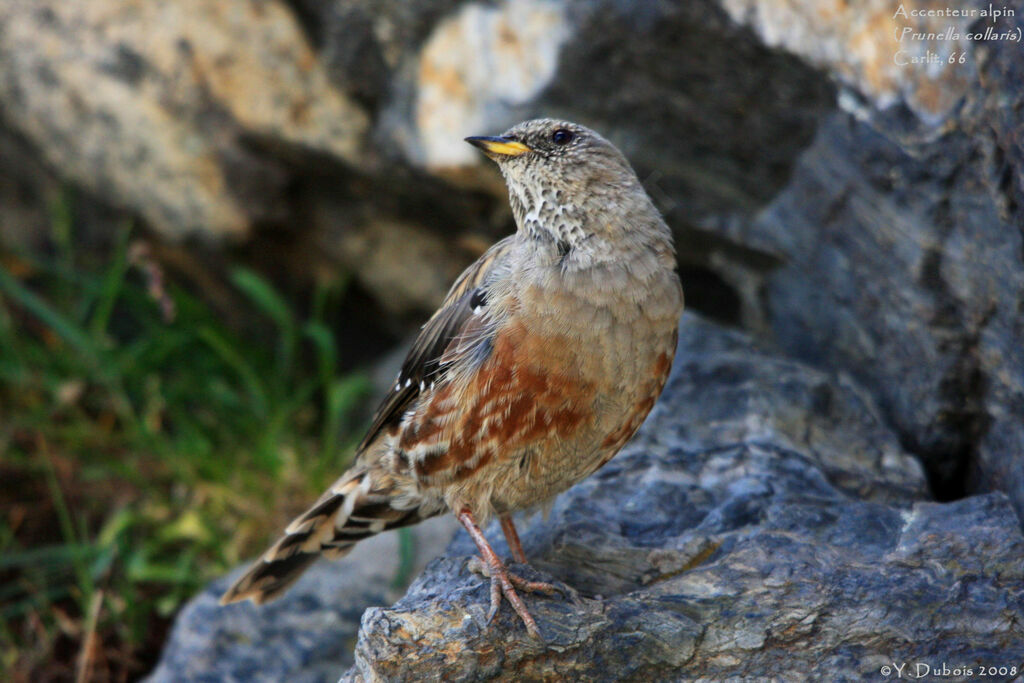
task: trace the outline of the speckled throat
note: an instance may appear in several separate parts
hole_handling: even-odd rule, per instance
[[[535,239],[549,239],[571,248],[584,239],[585,235],[582,212],[578,207],[566,202],[564,192],[545,186],[539,182],[529,183],[508,182],[510,203],[518,228]]]

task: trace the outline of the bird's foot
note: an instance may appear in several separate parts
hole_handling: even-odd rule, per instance
[[[558,591],[558,587],[541,582],[529,581],[509,572],[501,560],[487,541],[468,508],[463,508],[456,515],[476,544],[481,555],[470,561],[470,569],[491,578],[491,603],[487,618],[488,624],[492,621],[500,606],[502,594],[507,599],[523,622],[529,634],[538,640],[542,640],[538,627],[515,589],[531,592],[539,592],[550,594]],[[520,546],[518,555],[523,555]],[[515,546],[519,546],[517,535]]]
[[[490,579],[491,585],[491,599],[490,608],[487,614],[487,622],[491,624],[500,606],[502,595],[507,599],[523,622],[529,634],[538,640],[542,639],[535,621],[515,589],[528,592],[537,592],[549,595],[559,592],[560,588],[548,583],[528,580],[509,571],[501,561],[494,558],[498,562],[489,562],[475,556],[469,561],[469,569]]]

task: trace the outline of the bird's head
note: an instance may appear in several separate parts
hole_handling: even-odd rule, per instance
[[[558,190],[586,190],[588,185],[617,184],[636,180],[635,175],[623,155],[609,142],[597,133],[582,125],[562,120],[544,118],[519,123],[498,137],[470,137],[465,140],[483,150],[486,155],[497,163],[509,184],[547,184]]]
[[[508,185],[510,200],[519,228],[531,234],[548,233],[557,240],[575,243],[607,226],[599,219],[604,211],[654,210],[632,168],[619,150],[597,133],[579,124],[555,119],[535,119],[518,124],[499,136],[465,138],[497,163]]]

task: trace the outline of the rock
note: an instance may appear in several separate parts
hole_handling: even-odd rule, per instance
[[[685,205],[697,216],[718,212],[745,212],[764,204],[785,181],[789,164],[810,140],[815,121],[832,103],[832,88],[816,72],[789,56],[764,49],[750,32],[736,26],[715,3],[639,3],[533,0],[529,2],[465,3],[432,27],[423,44],[406,55],[395,73],[395,94],[381,114],[378,130],[411,163],[453,178],[452,167],[473,168],[473,176],[495,171],[461,141],[468,131],[492,135],[531,115],[562,116],[584,122],[607,133],[637,165],[641,177],[656,185],[665,201]],[[714,87],[724,76],[730,87]]]
[[[750,26],[768,47],[780,47],[831,73],[839,82],[849,86],[880,110],[903,103],[924,119],[938,121],[946,117],[965,93],[973,67],[957,60],[972,46],[966,34],[974,19],[963,14],[946,15],[948,4],[935,0],[925,0],[910,6],[875,0],[850,5],[842,3],[827,5],[806,0],[780,2],[776,0],[720,0],[720,4],[737,23]],[[965,9],[982,4],[962,3],[956,9]],[[930,33],[944,38],[923,38]]]
[[[59,180],[35,159],[31,147],[0,125],[0,157],[7,162],[0,171],[0,246],[9,249],[40,251],[45,247],[44,234],[38,227],[47,224],[50,218],[46,210],[47,204],[52,205],[60,193]]]
[[[180,612],[159,664],[147,680],[151,683],[187,681],[333,681],[352,661],[352,652],[360,615],[368,604],[387,604],[400,595],[405,583],[445,546],[457,526],[454,518],[439,517],[420,524],[413,531],[411,550],[414,560],[406,577],[400,576],[398,534],[380,535],[360,544],[360,552],[339,563],[321,562],[313,566],[281,600],[259,608],[248,602],[224,607],[218,605],[219,596],[245,568],[214,582]]]
[[[64,239],[71,238],[76,249],[108,250],[117,237],[111,226],[122,226],[131,221],[131,216],[107,204],[99,197],[85,191],[61,177],[39,158],[37,150],[21,136],[4,126],[0,116],[0,249],[15,253],[40,254],[53,247],[52,228],[58,224],[65,231]]]
[[[504,606],[492,627],[485,624],[488,586],[466,568],[473,545],[459,534],[447,556],[432,562],[402,600],[389,608],[371,608],[363,615],[354,667],[342,680],[545,680],[553,677],[602,681],[750,678],[857,680],[878,675],[883,665],[1018,666],[1024,659],[1024,565],[1024,537],[1010,503],[1003,494],[980,495],[945,505],[927,501],[920,469],[881,422],[862,390],[846,380],[762,353],[740,337],[688,316],[684,320],[678,360],[665,394],[636,439],[606,467],[559,498],[549,521],[532,523],[523,538],[536,572],[520,567],[529,577],[555,581],[567,596],[525,598],[546,640],[543,644],[531,640],[512,611]],[[500,539],[496,524],[487,533]]]
[[[409,151],[416,161],[431,169],[443,171],[446,167],[478,165],[480,155],[471,146],[451,144],[463,137],[466,130],[487,130],[497,120],[513,120],[517,107],[530,102],[549,84],[557,72],[559,52],[570,35],[565,4],[545,0],[527,0],[515,3],[507,2],[494,6],[471,3],[462,6],[457,13],[439,23],[420,52],[416,88],[416,105],[413,114],[418,143]]]
[[[332,86],[292,15],[282,3],[245,1],[229,6],[210,0],[141,3],[2,0],[0,4],[0,100],[7,123],[25,136],[60,174],[110,202],[134,210],[159,232],[176,237],[203,232],[218,237],[243,237],[255,222],[280,214],[286,177],[279,159],[260,152],[259,146],[313,148],[349,163],[357,160],[369,121],[361,108]]]
[[[483,621],[488,590],[465,567],[465,559],[439,558],[393,609],[372,608],[364,614],[354,668],[342,680],[412,680],[433,674],[444,680],[543,680],[553,677],[605,681],[642,678],[648,680],[798,679],[859,680],[878,675],[884,665],[971,666],[1000,666],[1019,675],[1024,643],[1018,624],[1024,582],[1013,557],[1024,549],[1004,495],[990,494],[947,505],[919,502],[908,514],[863,503],[805,497],[750,504],[757,495],[747,491],[747,501],[733,498],[743,511],[728,513],[741,528],[719,532],[710,546],[688,546],[682,537],[658,552],[602,534],[599,545],[591,527],[579,543],[540,546],[541,554],[551,560],[541,577],[570,577],[579,590],[566,599],[526,599],[546,639],[542,645],[521,633],[521,624],[504,612],[489,629]],[[590,591],[605,590],[605,582],[588,583],[569,569],[572,562],[629,573],[618,593],[595,595]],[[748,538],[741,527],[751,514],[761,516],[761,531]],[[975,550],[998,553],[997,564],[983,566]],[[636,557],[623,567],[622,556]]]
[[[973,42],[966,62],[929,69],[932,85],[924,84],[925,73],[911,68],[889,74],[904,79],[875,90],[854,79],[863,89],[839,101],[861,103],[825,117],[811,146],[801,154],[788,185],[750,221],[722,227],[721,236],[776,260],[773,269],[735,259],[723,269],[746,283],[747,323],[791,355],[823,367],[849,372],[877,399],[886,421],[895,426],[901,442],[924,461],[937,497],[951,500],[972,491],[1005,490],[1020,512],[1024,507],[1024,354],[1019,343],[1024,327],[1021,301],[1024,297],[1024,127],[1019,116],[1024,104],[1024,71],[1014,42]],[[749,19],[766,35],[781,36],[783,14],[766,1]],[[1024,5],[1017,4],[1016,18],[974,19],[969,30],[1024,28]],[[922,89],[933,85],[957,97],[957,107],[938,106],[922,113]],[[783,42],[805,54],[827,51],[824,46],[794,45],[792,35]],[[905,93],[894,100],[882,92]]]
[[[313,244],[321,259],[326,255],[356,277],[364,287],[377,294],[378,305],[388,314],[413,318],[418,326],[426,319],[422,311],[435,309],[459,273],[489,246],[487,239],[480,239],[480,247],[466,239],[452,241],[437,222],[442,221],[447,228],[468,233],[473,229],[472,217],[479,216],[479,210],[469,202],[461,219],[446,212],[440,216],[415,216],[405,212],[377,212],[359,203],[342,199],[322,199],[311,202],[311,222],[318,227]],[[407,202],[414,207],[423,201],[418,191],[408,192],[374,184],[380,192],[392,194],[396,203]],[[425,182],[422,192],[436,185]]]

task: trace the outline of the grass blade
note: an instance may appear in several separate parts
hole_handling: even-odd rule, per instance
[[[278,352],[278,372],[283,376],[291,371],[298,340],[297,324],[288,304],[278,292],[264,279],[254,272],[244,268],[235,268],[231,274],[231,280],[258,308],[272,319],[279,329],[281,336]]]
[[[237,349],[211,327],[205,327],[198,331],[199,338],[228,366],[235,372],[243,384],[255,410],[258,415],[265,418],[268,412],[268,402],[267,393],[258,374]]]
[[[4,292],[13,300],[32,313],[41,321],[48,326],[87,359],[94,363],[97,358],[97,350],[88,334],[55,310],[41,298],[24,286],[7,272],[4,268],[0,267],[0,291]]]
[[[251,270],[244,268],[235,268],[232,272],[230,277],[234,285],[240,289],[263,312],[269,316],[282,331],[295,331],[296,325],[292,314],[288,305],[278,292],[263,278]]]
[[[100,342],[106,332],[114,307],[122,288],[124,277],[128,267],[127,250],[128,239],[131,232],[131,224],[127,223],[121,229],[118,234],[112,262],[102,285],[100,295],[90,322],[90,331],[93,339]]]

